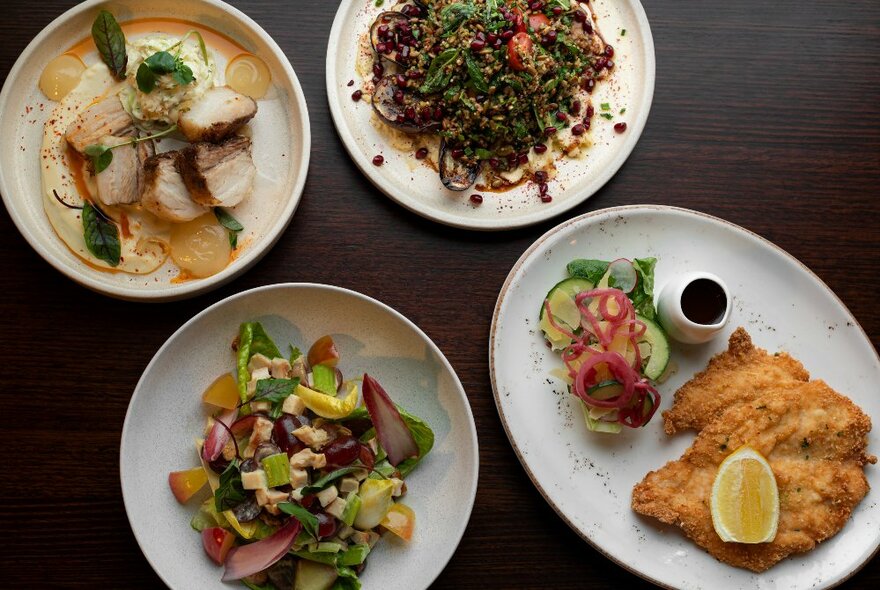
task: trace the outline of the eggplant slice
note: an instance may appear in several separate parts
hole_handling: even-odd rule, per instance
[[[480,168],[480,164],[476,163],[472,165],[468,165],[463,162],[454,160],[451,155],[451,151],[444,140],[441,142],[439,158],[439,174],[442,182],[447,189],[455,191],[463,191],[468,189],[474,184]]]
[[[386,11],[379,14],[371,26],[370,31],[370,38],[372,47],[375,53],[383,59],[403,66],[407,64],[411,46],[407,43],[401,43],[407,39],[407,30],[411,31],[415,20],[399,12],[393,11]],[[387,27],[390,34],[384,37],[380,32],[380,27]],[[393,44],[393,50],[386,47],[389,42]]]
[[[398,87],[394,76],[389,75],[380,79],[376,85],[372,95],[372,105],[374,110],[385,123],[407,133],[418,133],[430,130],[438,126],[439,122],[433,119],[425,120],[419,113],[420,109],[417,101],[412,94]]]

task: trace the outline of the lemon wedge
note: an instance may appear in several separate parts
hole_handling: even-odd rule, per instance
[[[710,506],[714,529],[723,541],[755,544],[773,541],[776,535],[779,517],[779,501],[777,484],[770,465],[760,453],[747,445],[743,445],[722,462],[715,477],[711,493]]]

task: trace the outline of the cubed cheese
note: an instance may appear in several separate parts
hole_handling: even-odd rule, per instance
[[[291,491],[290,495],[291,499],[298,502],[302,500],[305,497],[302,493],[302,488],[296,488]]]
[[[316,495],[322,507],[326,507],[338,498],[338,491],[336,487],[332,485],[321,491]]]
[[[261,369],[270,369],[272,361],[267,357],[260,353],[255,353],[250,359],[247,366],[248,371],[252,376],[257,371]]]
[[[338,497],[325,507],[325,511],[329,514],[339,519],[341,519],[345,508],[347,503],[344,499]]]
[[[300,469],[308,467],[317,468],[323,468],[326,464],[326,458],[324,454],[315,454],[311,449],[306,448],[292,456],[290,459],[290,464],[292,468]]]
[[[378,442],[376,438],[375,437],[366,442],[368,445],[374,454],[374,455],[378,454]]]
[[[273,427],[273,422],[260,416],[255,419],[252,433],[247,447],[244,452],[244,457],[249,458],[253,457],[257,447],[264,442],[270,441]]]
[[[308,472],[304,469],[302,469],[291,467],[290,474],[290,485],[294,488],[302,488],[308,484]]]
[[[364,544],[368,543],[369,539],[369,535],[365,532],[357,530],[353,530],[355,531],[350,535],[350,541],[354,544]]]
[[[252,412],[264,412],[268,413],[271,409],[272,403],[268,401],[260,401],[256,402],[252,402],[250,405]]]
[[[352,536],[355,531],[352,527],[343,523],[342,526],[337,529],[337,536],[341,539],[345,540]]]
[[[305,405],[302,399],[294,394],[290,394],[284,401],[282,405],[282,412],[294,415],[300,415],[304,413],[305,409]]]
[[[261,380],[270,378],[269,368],[265,367],[262,367],[255,370],[251,373],[251,378],[247,385],[247,395],[249,398],[253,396],[256,390],[256,383]]]
[[[329,434],[325,430],[318,428],[314,428],[311,426],[301,426],[301,427],[293,431],[293,435],[305,444],[314,449],[319,449],[329,442]]]
[[[346,493],[353,492],[357,492],[359,488],[359,484],[358,480],[353,477],[345,477],[340,481],[339,488],[340,492]]]
[[[270,505],[274,505],[287,500],[289,496],[288,493],[273,489],[257,489],[255,495],[258,505],[263,506]]]
[[[241,475],[243,488],[247,490],[265,490],[267,487],[267,480],[265,472],[261,469],[249,472],[243,472]]]
[[[397,497],[401,496],[405,489],[404,481],[398,478],[391,478],[390,480],[394,485],[392,493],[392,497]]]
[[[352,476],[358,481],[362,481],[368,477],[369,471],[365,469],[360,469],[352,472]]]
[[[289,378],[291,370],[291,366],[288,360],[279,357],[272,359],[271,363],[270,372],[272,377],[276,379],[285,379]]]
[[[371,549],[374,547],[381,537],[379,534],[372,531],[367,532],[368,539],[367,537],[367,542]]]
[[[301,356],[294,360],[291,366],[290,378],[300,378],[301,381],[305,381],[307,371],[306,368],[305,358]]]

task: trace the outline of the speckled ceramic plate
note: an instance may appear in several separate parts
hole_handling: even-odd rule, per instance
[[[556,162],[558,176],[550,183],[551,203],[541,203],[536,185],[528,182],[503,193],[472,190],[457,192],[444,189],[435,170],[414,158],[415,145],[407,146],[374,116],[368,98],[355,103],[350,95],[363,84],[364,37],[377,14],[394,5],[387,0],[380,7],[372,0],[342,0],[330,34],[326,66],[327,90],[331,114],[342,141],[355,163],[374,185],[399,204],[420,215],[447,225],[478,230],[502,230],[534,224],[569,210],[591,196],[617,172],[632,151],[645,126],[653,97],[655,73],[654,45],[646,15],[638,0],[594,0],[590,3],[598,18],[598,26],[607,42],[615,48],[615,72],[610,83],[598,84],[592,97],[597,113],[604,102],[609,104],[613,122],[596,116],[592,123],[591,138],[593,145],[579,159],[561,159]],[[483,195],[485,201],[478,207],[470,203],[469,196],[477,192]],[[625,121],[629,127],[624,134],[614,133],[613,125]],[[378,153],[384,156],[384,165],[377,167],[371,162]],[[372,78],[368,56],[365,76]]]
[[[828,287],[796,259],[760,237],[726,221],[688,210],[657,206],[636,206],[601,210],[565,222],[538,239],[513,267],[500,293],[492,324],[489,357],[496,404],[513,448],[533,482],[558,514],[579,534],[616,563],[657,584],[676,588],[829,588],[848,578],[873,556],[880,545],[879,466],[867,465],[866,474],[872,489],[842,531],[810,553],[789,558],[760,575],[720,563],[682,535],[679,530],[636,515],[630,508],[632,487],[648,473],[679,457],[692,442],[692,433],[665,436],[659,414],[644,429],[628,430],[616,436],[588,432],[574,398],[566,393],[566,385],[549,374],[562,363],[546,346],[537,324],[540,305],[549,289],[565,276],[565,265],[574,258],[612,259],[654,256],[657,260],[655,293],[673,276],[693,269],[714,272],[726,282],[734,297],[733,313],[724,333],[706,345],[673,345],[672,360],[678,370],[658,388],[662,395],[661,410],[669,409],[674,391],[706,365],[710,357],[726,348],[727,338],[736,326],[745,326],[756,345],[772,351],[785,350],[801,361],[812,375],[852,398],[876,423],[869,439],[869,452],[880,454],[880,398],[876,385],[880,380],[880,359],[858,322]]]
[[[149,562],[167,585],[176,590],[204,590],[236,587],[219,582],[222,571],[203,552],[200,536],[189,525],[206,490],[184,506],[173,498],[167,482],[168,473],[199,464],[193,441],[204,427],[205,414],[200,394],[219,375],[231,371],[235,361],[229,347],[243,321],[260,321],[280,347],[290,343],[304,347],[326,333],[332,335],[341,353],[340,369],[349,375],[367,372],[379,379],[395,401],[430,424],[436,436],[433,450],[407,479],[406,503],[416,511],[417,523],[413,539],[407,543],[386,534],[369,556],[369,566],[361,577],[364,590],[415,590],[427,588],[449,561],[464,532],[474,500],[478,475],[478,449],[474,422],[465,393],[456,374],[436,345],[417,327],[393,309],[366,296],[337,287],[309,284],[280,284],[242,292],[213,305],[185,324],[161,347],[144,372],[131,399],[123,429],[120,453],[120,473],[125,506],[135,536]]]
[[[310,150],[310,126],[304,95],[287,57],[263,29],[241,11],[219,0],[152,0],[89,0],[68,10],[46,27],[24,50],[7,77],[0,98],[0,131],[11,143],[0,154],[0,191],[9,214],[26,240],[50,264],[76,282],[94,290],[119,298],[141,300],[170,300],[193,296],[221,286],[251,267],[274,245],[289,223],[300,200],[307,173]],[[235,259],[221,272],[208,278],[178,281],[179,270],[170,260],[152,273],[139,275],[96,270],[72,252],[55,233],[43,208],[40,155],[44,126],[56,104],[44,97],[37,83],[47,62],[90,36],[91,25],[100,9],[110,10],[123,25],[130,20],[163,17],[198,23],[228,37],[246,51],[258,56],[267,64],[273,80],[269,90],[258,102],[259,113],[247,126],[257,170],[254,193],[231,211],[245,227],[238,240],[242,245]],[[214,52],[221,80],[229,56]],[[89,66],[101,60],[95,50],[82,58]]]

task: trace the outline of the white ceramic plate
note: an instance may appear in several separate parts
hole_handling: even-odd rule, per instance
[[[869,439],[869,452],[880,453],[880,397],[875,386],[880,380],[880,359],[853,316],[823,282],[791,256],[755,234],[717,218],[687,210],[657,206],[636,206],[600,210],[563,223],[537,240],[513,267],[500,293],[493,320],[489,353],[495,401],[510,440],[529,476],[553,508],[578,533],[616,563],[661,586],[687,588],[822,588],[836,585],[857,571],[880,547],[880,506],[875,495],[880,488],[880,468],[868,465],[865,470],[872,489],[842,531],[810,553],[785,560],[762,575],[721,564],[674,529],[636,515],[630,508],[632,488],[645,474],[678,457],[692,443],[693,434],[664,435],[659,414],[644,428],[607,436],[587,431],[580,411],[562,383],[548,374],[562,362],[547,348],[537,325],[538,311],[548,289],[565,276],[565,265],[574,258],[658,257],[655,293],[669,278],[689,270],[706,270],[718,274],[728,285],[735,299],[731,319],[722,335],[706,345],[673,345],[672,358],[678,371],[658,388],[662,395],[661,410],[670,408],[673,392],[697,371],[705,367],[711,355],[726,349],[727,337],[738,325],[746,327],[758,347],[791,352],[816,377],[852,398],[876,423]]]
[[[350,377],[366,371],[377,378],[398,404],[425,420],[436,434],[434,449],[407,479],[406,503],[415,510],[418,519],[413,539],[407,543],[385,535],[369,557],[369,566],[361,577],[365,590],[414,590],[428,587],[449,561],[466,528],[475,496],[478,473],[478,450],[475,426],[465,392],[450,364],[432,341],[415,325],[385,304],[355,292],[332,286],[309,284],[279,284],[239,293],[210,307],[185,324],[159,349],[138,383],[126,415],[120,450],[120,471],[126,511],[140,547],[159,576],[174,590],[222,589],[232,587],[219,582],[223,570],[206,558],[199,535],[188,524],[206,491],[183,506],[174,499],[167,484],[167,473],[199,464],[193,441],[203,429],[206,415],[200,395],[217,376],[233,370],[235,360],[229,346],[243,321],[260,321],[281,349],[290,343],[304,348],[324,334],[332,334],[341,355],[340,369]]]
[[[16,142],[0,153],[0,193],[16,226],[33,248],[54,267],[75,281],[102,293],[125,299],[170,300],[192,296],[220,286],[255,264],[275,243],[289,223],[298,204],[306,178],[310,149],[310,127],[304,95],[288,59],[263,29],[240,11],[218,0],[156,0],[149,2],[134,0],[90,0],[74,7],[53,21],[27,46],[11,70],[0,94],[0,133]],[[272,85],[266,96],[258,101],[259,112],[249,125],[258,172],[254,194],[232,211],[246,228],[239,239],[244,246],[235,260],[221,272],[211,277],[178,283],[171,282],[179,272],[170,260],[152,274],[140,275],[97,271],[73,254],[54,232],[43,209],[39,155],[43,137],[43,127],[55,104],[43,95],[37,85],[44,67],[50,60],[90,35],[91,25],[101,8],[110,10],[122,24],[133,19],[169,17],[197,23],[227,36],[267,63],[272,76]],[[220,79],[228,59],[215,52]],[[95,52],[85,57],[86,66],[101,60]]]
[[[412,149],[400,150],[392,146],[387,128],[376,120],[368,98],[355,103],[350,96],[363,80],[357,71],[358,57],[362,51],[361,39],[377,15],[391,6],[387,0],[380,8],[371,0],[342,0],[330,34],[326,66],[327,88],[330,110],[338,132],[352,159],[374,185],[399,204],[420,215],[447,225],[478,230],[502,230],[534,224],[569,210],[591,196],[613,176],[631,153],[645,126],[653,97],[655,73],[654,45],[646,15],[638,0],[594,0],[590,3],[598,17],[599,27],[606,40],[615,50],[615,71],[610,83],[598,84],[592,99],[598,114],[601,103],[609,103],[614,108],[615,120],[610,122],[596,115],[592,123],[591,138],[594,144],[582,159],[557,160],[558,176],[550,184],[551,204],[541,203],[535,184],[526,183],[502,194],[472,190],[457,192],[446,190],[435,171],[415,159]],[[477,192],[484,196],[484,203],[477,208],[469,202],[470,195]],[[624,134],[615,134],[613,124],[624,120],[629,127]],[[373,165],[372,158],[381,153],[386,161],[379,167]],[[617,114],[626,107],[625,116]]]

